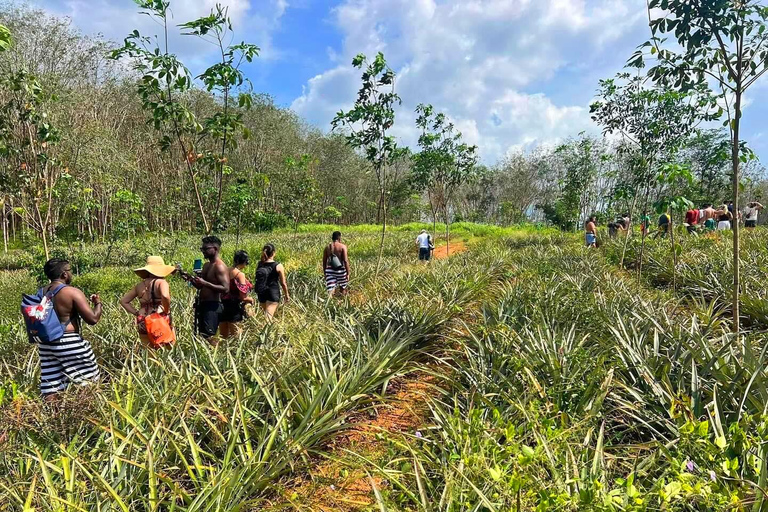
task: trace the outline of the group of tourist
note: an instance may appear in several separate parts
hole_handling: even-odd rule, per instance
[[[137,334],[145,346],[156,349],[173,346],[176,336],[171,310],[171,292],[167,277],[177,274],[197,290],[194,309],[194,331],[214,347],[220,339],[236,336],[241,332],[241,323],[253,314],[256,301],[269,322],[273,319],[281,301],[288,302],[290,297],[284,265],[275,261],[276,247],[271,243],[263,246],[252,283],[246,275],[250,262],[250,255],[244,250],[236,250],[230,267],[220,257],[222,242],[216,235],[203,238],[200,250],[206,262],[189,274],[180,267],[166,264],[161,256],[148,256],[145,265],[133,271],[142,280],[120,298],[120,304],[127,313],[135,317]],[[82,335],[82,322],[94,326],[102,318],[102,302],[98,294],[91,295],[89,300],[82,291],[71,285],[73,274],[69,261],[54,258],[45,263],[44,272],[50,282],[33,296],[25,295],[22,302],[22,311],[30,340],[37,344],[41,364],[40,387],[43,396],[48,397],[66,389],[70,383],[82,384],[98,380],[100,373],[91,345]],[[329,296],[347,293],[351,273],[348,247],[342,242],[341,231],[332,233],[331,242],[323,249],[322,260],[326,290]],[[423,229],[416,240],[420,261],[429,261],[434,247],[431,236]]]
[[[733,202],[729,201],[715,209],[711,203],[704,204],[699,208],[691,208],[686,212],[684,224],[688,233],[694,233],[700,231],[731,230],[734,222],[744,221],[744,226],[749,229],[756,227],[759,213],[765,207],[760,203],[755,201],[748,203],[742,212],[735,212]],[[627,233],[630,228],[630,218],[628,213],[625,213],[614,221],[607,224],[609,237],[613,238],[622,232]],[[585,242],[588,247],[597,247],[597,237],[596,216],[590,216],[585,223]],[[656,235],[664,237],[668,234],[671,223],[671,216],[665,212],[660,215],[658,220]],[[651,216],[645,215],[641,220],[640,226],[642,231],[646,235],[650,233]]]

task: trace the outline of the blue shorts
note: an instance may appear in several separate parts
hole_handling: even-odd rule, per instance
[[[596,244],[596,238],[595,234],[591,233],[587,233],[585,234],[586,244],[587,246],[591,246]]]

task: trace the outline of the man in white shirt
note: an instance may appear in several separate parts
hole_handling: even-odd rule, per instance
[[[759,202],[750,202],[747,206],[744,211],[745,225],[746,228],[752,228],[756,227],[758,218],[758,212],[764,208]]]
[[[419,261],[429,261],[431,257],[431,247],[432,249],[431,238],[429,234],[428,234],[426,230],[422,230],[420,235],[416,238],[416,242],[419,248]]]

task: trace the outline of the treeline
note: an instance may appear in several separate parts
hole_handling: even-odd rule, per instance
[[[425,138],[440,120],[440,132],[420,144],[422,151],[398,150],[387,162],[387,186],[382,187],[369,160],[349,146],[346,131],[331,132],[312,127],[268,96],[250,91],[248,84],[235,78],[222,86],[203,77],[191,84],[159,48],[157,58],[138,36],[123,46],[82,34],[68,21],[22,5],[5,3],[0,10],[0,24],[6,26],[13,39],[0,54],[0,200],[4,245],[33,236],[45,240],[110,239],[134,236],[144,232],[257,231],[306,222],[351,223],[380,223],[384,212],[395,223],[423,220],[462,220],[502,224],[541,220],[574,230],[587,214],[598,212],[607,218],[631,208],[638,212],[636,162],[621,144],[582,134],[558,146],[509,155],[492,166],[474,165],[448,194],[444,177],[441,190],[423,179],[424,168],[441,162],[422,157],[456,135],[451,124],[430,110],[423,127]],[[727,193],[730,144],[726,133],[715,130],[696,133],[665,159],[691,168],[695,181],[654,185],[648,192],[651,202],[673,189],[695,201],[721,202]],[[745,167],[744,196],[760,200],[764,189],[763,167],[753,161]],[[173,71],[176,96],[152,83],[154,60]],[[184,28],[204,35],[216,28],[216,18],[204,27],[199,20]],[[258,51],[246,45],[231,48],[234,55]],[[134,67],[142,61],[149,71]],[[224,26],[227,13],[219,13]]]

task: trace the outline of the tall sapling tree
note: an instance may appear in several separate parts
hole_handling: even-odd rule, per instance
[[[708,88],[723,107],[722,113],[727,116],[724,125],[729,127],[731,136],[731,175],[734,212],[739,212],[739,165],[752,155],[745,151],[740,138],[740,132],[744,95],[768,70],[768,9],[762,0],[730,0],[708,1],[674,0],[648,0],[650,26],[652,33],[650,40],[640,46],[629,62],[632,66],[643,67],[648,52],[656,58],[655,65],[649,69],[648,76],[656,82],[679,89],[684,92],[694,89]],[[740,333],[739,297],[740,290],[739,225],[736,221],[733,226],[733,249],[732,328],[734,333]],[[670,47],[664,34],[670,34],[677,44]]]
[[[379,52],[373,61],[369,62],[365,55],[359,54],[353,59],[352,64],[356,69],[364,69],[361,86],[354,106],[349,112],[339,111],[332,122],[333,130],[344,126],[350,131],[346,136],[347,143],[352,147],[363,150],[376,175],[382,212],[382,227],[376,274],[378,275],[382,258],[387,226],[387,198],[392,185],[392,181],[389,166],[393,154],[397,148],[396,141],[389,133],[394,124],[395,118],[394,107],[402,102],[395,90],[395,73],[387,64],[383,53]]]

